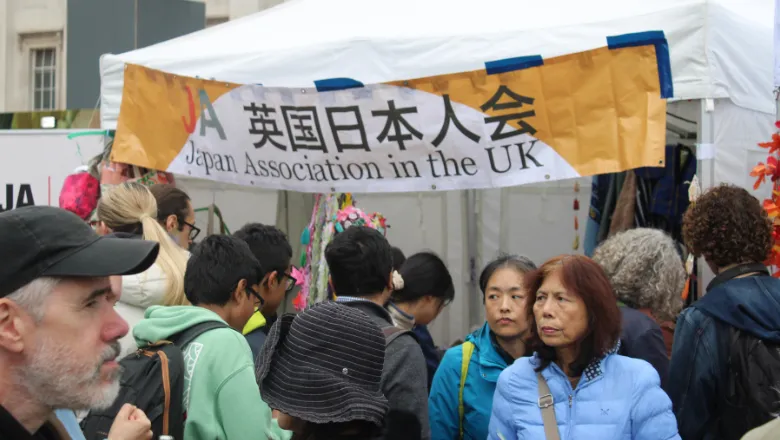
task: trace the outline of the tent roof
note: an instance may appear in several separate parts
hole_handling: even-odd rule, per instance
[[[158,44],[119,55],[105,54],[101,59],[101,119],[103,128],[114,128],[121,100],[124,63],[133,63],[182,75],[204,77],[238,83],[261,83],[266,86],[311,87],[315,80],[348,77],[368,84],[479,69],[485,62],[526,55],[549,57],[606,46],[606,36],[662,29],[669,40],[676,99],[692,99],[728,97],[741,106],[773,114],[772,79],[773,0],[596,0],[587,2],[572,0],[521,1],[511,0],[483,0],[477,3],[458,0],[397,0],[387,3],[376,0],[292,0],[268,10]]]

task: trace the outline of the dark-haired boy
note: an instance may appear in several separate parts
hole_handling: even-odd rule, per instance
[[[279,428],[268,406],[261,398],[254,374],[254,364],[249,346],[240,332],[260,302],[257,290],[263,270],[245,242],[230,236],[214,235],[203,239],[188,261],[184,281],[185,295],[193,306],[153,306],[146,310],[145,318],[135,326],[133,333],[139,346],[166,339],[198,324],[215,321],[227,326],[206,331],[182,348],[185,365],[183,405],[186,411],[184,438],[191,440],[275,439],[289,438],[291,434]]]
[[[421,439],[430,440],[427,397],[428,393],[426,362],[419,344],[411,332],[394,333],[392,319],[384,306],[388,301],[392,292],[393,256],[391,246],[382,234],[371,228],[353,225],[335,236],[332,242],[326,246],[325,256],[330,272],[330,281],[338,301],[361,310],[372,318],[385,332],[387,342],[381,389],[387,398],[391,411],[415,415],[421,426]]]
[[[295,280],[290,275],[292,252],[292,248],[285,233],[273,226],[256,223],[249,223],[234,233],[234,236],[246,242],[255,257],[260,263],[264,272],[262,276],[258,292],[263,300],[258,313],[254,314],[243,330],[245,336],[253,353],[253,359],[257,359],[269,330],[277,318],[277,311],[284,300],[287,293],[291,291],[295,284]]]

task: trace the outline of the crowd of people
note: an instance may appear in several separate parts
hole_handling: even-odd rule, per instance
[[[252,223],[231,235],[211,235],[193,244],[199,233],[192,204],[185,192],[173,186],[123,183],[104,193],[97,206],[97,230],[76,215],[55,207],[27,207],[0,213],[0,439],[146,440],[175,432],[186,440],[292,439],[296,440],[611,439],[651,440],[780,439],[780,335],[780,283],[763,264],[774,244],[773,225],[758,200],[742,189],[725,185],[713,188],[695,201],[684,215],[683,234],[686,250],[705,261],[716,275],[701,299],[682,310],[687,275],[680,246],[662,231],[640,228],[615,234],[602,243],[593,256],[561,255],[538,264],[523,256],[503,255],[487,263],[478,279],[486,322],[449,347],[437,346],[426,328],[456,296],[456,286],[445,263],[431,251],[406,256],[378,231],[366,226],[351,226],[336,234],[324,251],[333,298],[294,314],[279,315],[281,304],[297,284],[292,269],[293,250],[286,235],[274,226]],[[162,386],[138,390],[139,365],[163,368]],[[148,405],[150,395],[168,396],[162,405]],[[181,393],[170,400],[170,388]],[[176,362],[183,373],[178,382]]]

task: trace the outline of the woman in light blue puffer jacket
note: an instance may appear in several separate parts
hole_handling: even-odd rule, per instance
[[[660,379],[654,368],[645,361],[625,357],[615,354],[620,334],[620,313],[610,284],[601,267],[587,257],[573,255],[553,258],[527,278],[530,292],[535,292],[527,307],[531,344],[536,350],[533,357],[519,359],[500,375],[494,399],[488,440],[552,440],[558,438],[569,440],[591,439],[618,440],[680,440],[670,399],[660,387]],[[545,428],[543,412],[553,416]],[[541,388],[545,383],[549,388],[549,394]]]

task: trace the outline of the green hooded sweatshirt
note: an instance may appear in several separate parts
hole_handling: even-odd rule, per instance
[[[183,403],[187,413],[183,440],[289,440],[293,433],[280,429],[268,405],[261,398],[254,372],[254,365],[249,345],[241,333],[230,328],[224,328],[207,331],[182,348],[186,368],[185,375]],[[146,310],[144,319],[134,326],[133,335],[139,347],[148,343],[165,339],[196,324],[209,321],[224,321],[214,312],[198,306],[152,306]]]

